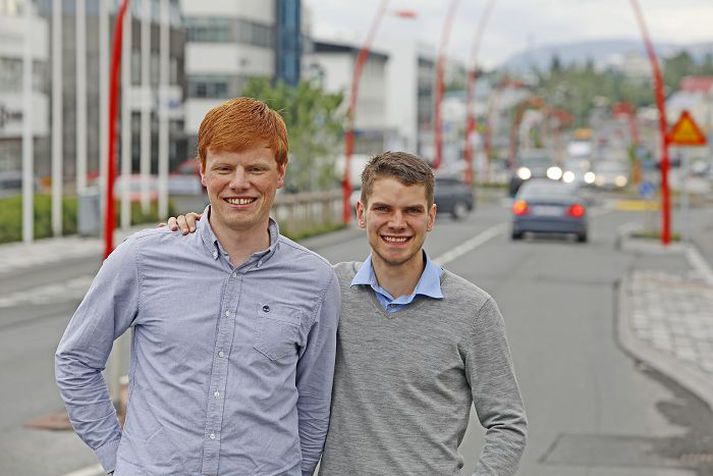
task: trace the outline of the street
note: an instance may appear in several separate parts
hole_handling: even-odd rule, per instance
[[[619,249],[617,241],[620,228],[649,219],[646,213],[622,211],[603,199],[590,209],[590,242],[582,244],[567,240],[540,238],[514,242],[509,237],[509,202],[504,199],[481,204],[463,222],[440,216],[425,246],[431,257],[445,261],[448,269],[479,285],[496,299],[504,316],[513,357],[529,418],[529,441],[519,475],[652,476],[713,475],[713,457],[707,458],[713,443],[713,414],[707,405],[675,381],[628,354],[618,339],[619,285],[630,270],[641,267],[642,255]],[[0,395],[0,475],[63,475],[96,464],[95,457],[71,431],[50,431],[24,428],[25,422],[63,409],[53,378],[53,352],[72,313],[100,263],[98,254],[0,273],[0,365],[2,381]],[[361,231],[349,230],[307,240],[305,244],[332,262],[363,259],[369,249]],[[473,470],[484,435],[473,412],[469,429],[461,446],[467,472]],[[704,209],[691,212],[693,230],[711,230],[711,217]],[[470,249],[453,249],[482,234]],[[672,259],[667,265],[671,271],[679,271],[680,264]]]

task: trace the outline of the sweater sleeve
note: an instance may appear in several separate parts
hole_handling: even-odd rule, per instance
[[[470,385],[473,401],[481,424],[486,430],[484,445],[474,473],[476,476],[495,475],[502,476],[515,474],[526,445],[527,429],[526,414],[515,375],[505,331],[504,320],[494,300],[490,297],[476,313],[471,333],[464,344],[466,359],[465,372]]]

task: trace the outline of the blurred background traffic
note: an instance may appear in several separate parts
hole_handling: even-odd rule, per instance
[[[361,170],[371,154],[401,149],[422,156],[435,168],[438,223],[426,246],[436,260],[492,293],[503,310],[531,424],[530,445],[524,459],[522,475],[713,475],[713,275],[709,264],[713,259],[713,4],[708,0],[607,0],[578,2],[534,0],[360,0],[0,0],[0,402],[0,474],[99,474],[94,457],[69,430],[66,421],[53,381],[52,355],[63,330],[101,262],[108,222],[117,227],[117,240],[141,226],[151,226],[178,212],[202,210],[207,202],[195,158],[198,127],[207,110],[240,94],[259,98],[284,114],[291,144],[287,180],[273,211],[283,231],[333,261],[362,259],[369,251],[353,220]],[[129,340],[120,343],[106,376],[118,403]],[[482,436],[475,418],[461,448],[468,468],[473,468]],[[115,203],[116,216],[107,215],[108,201]]]

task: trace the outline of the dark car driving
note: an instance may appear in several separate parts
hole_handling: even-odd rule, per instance
[[[452,177],[435,177],[434,201],[437,206],[438,213],[449,213],[455,219],[463,219],[474,207],[474,198],[473,189],[467,184],[458,178]]]
[[[524,183],[515,198],[512,208],[512,240],[522,239],[525,233],[539,233],[575,235],[578,242],[586,242],[588,238],[588,222],[585,201],[580,197],[576,186],[557,181],[542,179],[536,179]]]
[[[511,197],[514,197],[523,183],[532,179],[548,178],[552,180],[559,180],[562,176],[562,169],[556,165],[552,157],[546,150],[540,149],[530,149],[521,151],[517,158],[515,166],[511,171],[509,186],[509,193]]]

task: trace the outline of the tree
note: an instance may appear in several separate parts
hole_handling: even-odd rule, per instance
[[[273,109],[279,111],[283,117],[287,126],[290,152],[290,157],[286,177],[286,190],[291,191],[311,191],[327,189],[335,185],[335,161],[341,150],[340,143],[343,132],[343,114],[338,111],[343,99],[343,95],[326,93],[309,82],[303,81],[293,87],[281,82],[273,86],[265,77],[250,80],[242,91],[243,95],[262,100]]]

